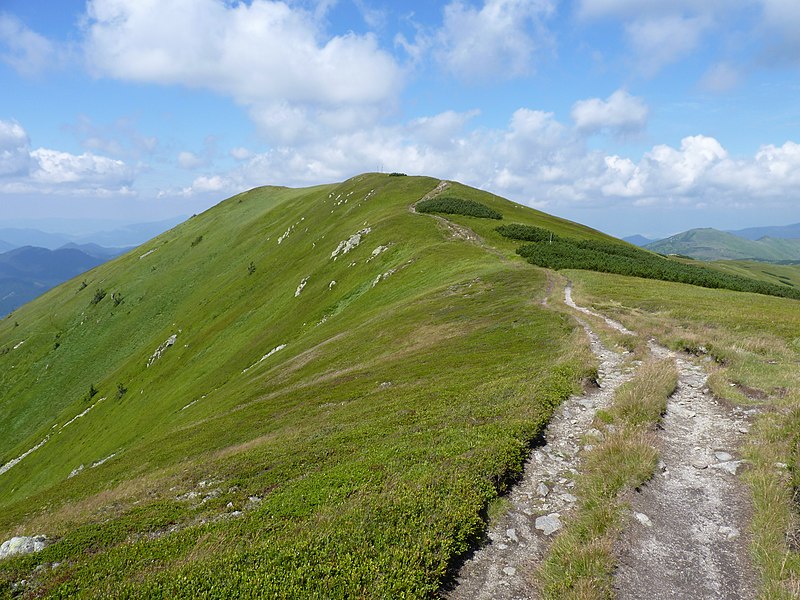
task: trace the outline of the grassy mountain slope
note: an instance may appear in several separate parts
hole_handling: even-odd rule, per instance
[[[703,260],[735,260],[746,259],[768,261],[800,261],[800,239],[784,239],[764,238],[757,240],[748,240],[733,234],[708,228],[690,230],[647,245],[647,249],[664,254],[680,254]]]
[[[135,597],[145,595],[230,597],[271,590],[289,595],[318,588],[327,596],[427,594],[438,588],[449,564],[481,530],[485,507],[520,469],[531,440],[540,434],[552,410],[591,371],[573,322],[537,304],[545,288],[545,275],[514,257],[515,244],[493,232],[497,223],[464,216],[451,219],[481,234],[486,243],[460,239],[440,218],[411,213],[408,206],[436,187],[438,180],[372,174],[337,184],[304,189],[260,188],[232,198],[135,250],[86,274],[45,294],[0,323],[0,497],[0,535],[45,533],[58,541],[39,554],[0,564],[0,590],[9,593],[13,582],[27,578],[42,594]],[[566,234],[605,239],[602,234],[454,183],[448,191],[485,203],[516,221],[541,225]],[[61,563],[57,569],[32,571],[40,563]],[[345,254],[341,247],[348,239],[354,247]]]

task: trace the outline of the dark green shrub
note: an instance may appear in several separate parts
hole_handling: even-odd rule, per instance
[[[540,227],[515,223],[498,226],[495,230],[506,238],[523,241],[534,242],[544,242],[557,241],[561,239],[559,236],[548,230]]]
[[[96,291],[94,296],[92,300],[91,299],[91,304],[95,305],[102,301],[104,297],[105,297],[107,293],[106,292],[103,288],[98,288]]]
[[[511,226],[510,232],[514,235],[537,237],[539,241],[526,244],[517,249],[517,253],[534,265],[555,269],[580,269],[689,284],[710,288],[717,288],[800,299],[800,290],[722,272],[695,264],[685,264],[627,244],[601,240],[583,240],[557,237],[554,233],[552,243],[547,230],[525,226]]]
[[[450,196],[443,196],[421,201],[416,204],[416,211],[423,213],[434,213],[457,214],[481,218],[502,219],[502,214],[495,210],[481,203],[471,200]]]
[[[191,247],[194,247],[203,241],[203,235],[198,235],[191,243]]]

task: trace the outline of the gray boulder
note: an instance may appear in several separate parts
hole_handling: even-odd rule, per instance
[[[16,555],[22,555],[40,551],[47,545],[47,538],[43,535],[29,537],[25,536],[14,537],[4,542],[0,546],[0,560]]]

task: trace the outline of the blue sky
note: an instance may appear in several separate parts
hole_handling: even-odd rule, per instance
[[[226,0],[0,0],[0,227],[34,223],[38,219],[92,219],[140,223],[196,213],[237,192],[263,184],[305,185],[342,180],[355,174],[379,169],[455,179],[620,236],[639,233],[656,237],[703,225],[727,229],[800,222],[800,2],[793,0],[456,0],[450,2],[367,0]]]

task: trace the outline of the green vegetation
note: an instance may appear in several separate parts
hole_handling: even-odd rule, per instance
[[[449,566],[483,532],[485,510],[520,471],[532,441],[541,433],[556,405],[594,371],[572,321],[537,304],[547,285],[544,274],[519,261],[503,261],[477,244],[453,243],[434,218],[408,212],[408,205],[437,187],[437,179],[364,175],[340,184],[303,189],[261,188],[237,196],[135,250],[82,276],[93,289],[126,289],[124,303],[100,302],[91,309],[72,281],[17,311],[20,326],[0,321],[0,386],[0,454],[6,463],[48,438],[46,443],[0,477],[0,537],[44,533],[56,541],[40,553],[0,562],[0,597],[10,595],[13,583],[26,579],[26,593],[52,597],[232,597],[258,595],[349,597],[422,597],[435,594]],[[479,191],[460,187],[457,193],[495,209],[511,204]],[[368,226],[358,245],[333,260],[334,249]],[[249,261],[258,266],[258,277],[244,274]],[[86,388],[99,392],[86,403]]]
[[[677,386],[677,372],[673,361],[650,360],[641,366],[634,379],[618,388],[610,411],[598,413],[594,426],[604,434],[602,440],[586,454],[582,470],[576,481],[577,507],[552,545],[537,575],[543,597],[553,600],[607,598],[613,597],[612,575],[615,564],[613,548],[614,537],[619,528],[623,494],[647,481],[653,474],[658,458],[649,430],[659,421],[666,408],[667,399]]]
[[[685,350],[714,357],[717,366],[709,378],[709,385],[716,395],[734,403],[762,407],[762,413],[755,422],[744,454],[752,465],[745,476],[752,490],[754,513],[752,524],[752,552],[761,576],[761,598],[796,599],[800,593],[800,554],[797,543],[799,517],[796,502],[800,469],[800,371],[796,368],[800,360],[800,314],[793,300],[721,290],[712,290],[668,282],[635,280],[626,277],[571,270],[568,274],[575,284],[574,295],[579,303],[593,306],[646,336],[653,337],[677,350]]]
[[[455,214],[482,218],[499,220],[502,219],[502,214],[498,211],[476,201],[454,196],[439,196],[419,202],[416,205],[416,211],[423,213],[436,213]]]
[[[665,258],[648,251],[618,241],[566,238],[554,234],[546,229],[518,224],[497,227],[500,234],[511,239],[530,241],[517,249],[517,253],[532,264],[551,269],[580,269],[652,279],[685,283],[711,288],[719,288],[800,299],[800,290],[754,279]]]

